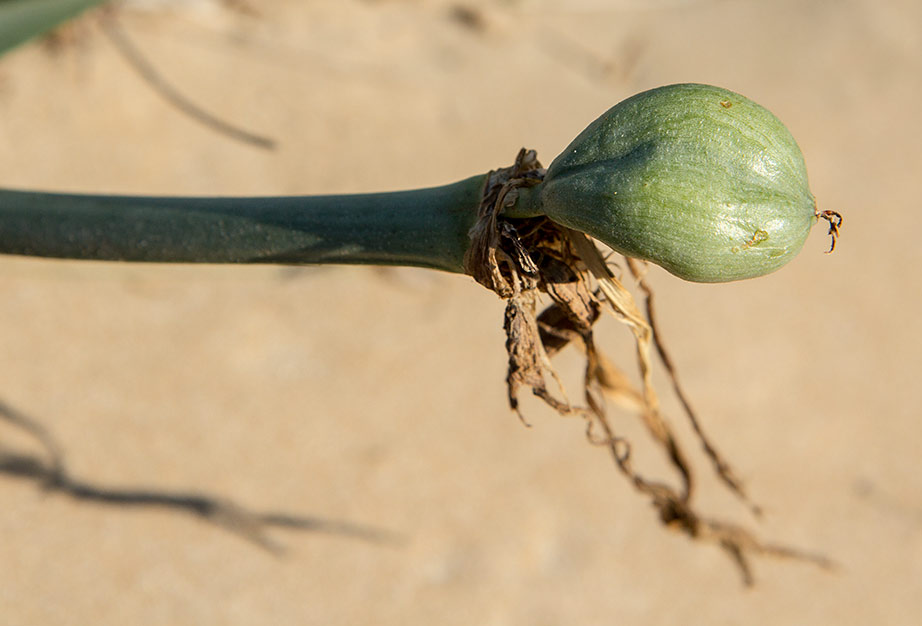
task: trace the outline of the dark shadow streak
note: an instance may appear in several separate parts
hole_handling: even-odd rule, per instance
[[[365,525],[310,516],[302,516],[281,512],[260,513],[251,511],[227,499],[197,492],[182,492],[137,488],[107,488],[70,477],[64,465],[61,449],[47,430],[31,418],[17,411],[0,401],[0,418],[27,432],[39,441],[45,450],[48,460],[43,460],[40,455],[24,454],[0,448],[0,474],[36,481],[44,491],[62,493],[76,500],[123,507],[159,507],[191,514],[220,527],[275,554],[282,554],[285,550],[265,533],[268,526],[334,534],[377,543],[399,544],[403,538],[389,531]]]
[[[276,142],[272,139],[251,132],[218,118],[191,101],[169,83],[155,68],[134,44],[118,23],[115,11],[102,11],[100,22],[103,32],[122,57],[143,79],[151,87],[171,105],[190,118],[218,133],[230,138],[261,149],[272,150],[276,149]]]

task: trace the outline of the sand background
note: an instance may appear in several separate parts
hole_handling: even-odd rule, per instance
[[[41,423],[61,443],[71,475],[96,487],[207,494],[249,509],[373,526],[399,537],[382,543],[318,530],[267,529],[281,555],[178,509],[115,506],[74,500],[7,471],[0,478],[0,624],[918,624],[922,617],[922,431],[917,386],[922,367],[919,177],[922,172],[922,6],[914,0],[772,1],[344,1],[264,0],[252,17],[217,2],[134,2],[119,17],[135,43],[184,94],[222,117],[279,140],[274,153],[233,142],[180,115],[138,78],[90,18],[74,26],[57,52],[33,44],[0,59],[0,186],[54,190],[179,194],[279,194],[387,190],[444,183],[507,164],[524,144],[549,162],[585,125],[614,103],[645,88],[673,82],[709,82],[737,90],[769,108],[788,125],[803,149],[819,204],[843,212],[847,225],[835,255],[818,227],[795,262],[765,279],[718,286],[692,285],[653,270],[663,330],[696,408],[767,514],[756,522],[708,475],[706,462],[696,454],[701,507],[747,525],[762,536],[825,552],[842,565],[832,574],[799,563],[758,560],[756,589],[746,590],[724,553],[662,530],[649,506],[617,475],[605,453],[586,444],[581,427],[528,400],[525,407],[534,427],[526,430],[506,408],[501,301],[465,277],[413,269],[142,266],[0,258],[0,399]],[[627,332],[608,319],[600,341],[625,365],[632,359]],[[10,425],[0,424],[2,451],[37,456],[41,448]],[[570,381],[579,376],[578,359],[562,354],[560,368]],[[638,461],[659,471],[659,454],[638,444]]]

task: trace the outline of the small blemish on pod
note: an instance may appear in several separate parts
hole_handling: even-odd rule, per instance
[[[739,249],[744,250],[757,246],[770,238],[766,230],[758,229],[754,233],[752,238],[740,246]],[[739,251],[734,247],[733,252]]]

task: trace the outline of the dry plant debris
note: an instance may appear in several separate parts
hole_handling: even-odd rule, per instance
[[[505,319],[506,345],[509,359],[507,380],[509,403],[525,423],[517,398],[522,388],[528,389],[561,415],[583,417],[589,442],[607,448],[619,470],[639,492],[649,497],[663,524],[696,540],[714,543],[722,547],[737,565],[747,586],[754,581],[747,556],[758,554],[805,560],[829,569],[833,564],[824,556],[764,542],[739,525],[703,517],[693,505],[694,477],[684,451],[661,409],[652,379],[652,352],[654,347],[707,457],[723,484],[758,514],[760,510],[749,500],[739,479],[708,438],[679,383],[677,375],[655,323],[653,291],[645,279],[643,264],[629,258],[625,260],[646,301],[643,313],[629,290],[615,277],[596,245],[584,234],[559,225],[546,218],[504,219],[503,210],[514,205],[518,188],[540,184],[545,172],[533,151],[521,149],[513,166],[489,173],[477,222],[471,230],[472,245],[465,260],[467,273],[506,301]],[[605,396],[637,412],[655,443],[665,452],[679,479],[679,487],[643,476],[632,463],[630,442],[616,432],[606,414]],[[629,328],[634,337],[642,388],[637,390],[628,377],[599,351],[593,337],[593,327],[604,309]],[[576,343],[586,355],[582,405],[570,401],[549,358],[570,343]],[[542,293],[547,295],[552,303],[538,315],[537,308]],[[548,386],[549,379],[555,382],[556,394]]]

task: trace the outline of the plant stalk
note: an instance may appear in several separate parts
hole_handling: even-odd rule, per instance
[[[0,190],[0,253],[69,259],[171,263],[375,264],[416,266],[464,273],[464,256],[470,244],[468,232],[476,220],[486,176],[479,175],[448,185],[417,190],[367,194],[282,197],[157,197],[63,194]]]

